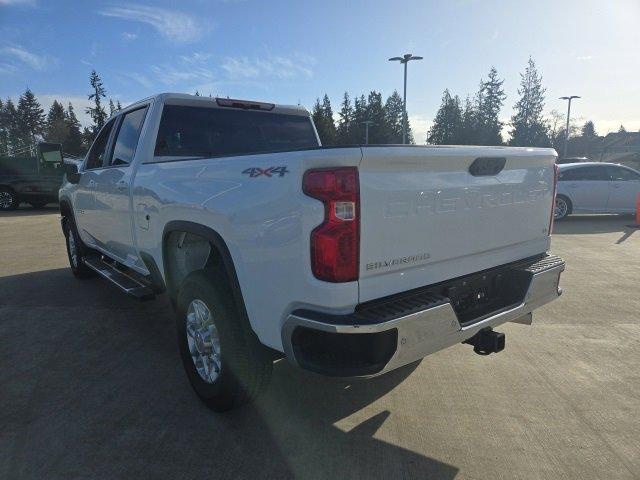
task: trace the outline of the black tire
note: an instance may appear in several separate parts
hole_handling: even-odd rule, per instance
[[[271,376],[273,361],[267,350],[260,342],[251,328],[246,316],[239,312],[225,275],[206,270],[199,270],[188,275],[182,284],[177,297],[176,320],[177,324],[178,344],[184,368],[193,388],[201,400],[212,410],[220,412],[240,407],[257,397],[268,385]],[[187,334],[187,313],[190,303],[195,300],[203,301],[211,313],[211,317],[217,330],[220,343],[221,368],[216,379],[211,383],[205,381],[196,368],[189,349]]]
[[[85,265],[82,259],[89,253],[89,250],[81,241],[74,223],[70,218],[65,218],[63,224],[63,230],[70,268],[75,277],[82,279],[94,277],[96,276],[96,272]],[[75,246],[75,262],[72,253],[73,246]],[[74,241],[70,242],[70,237],[73,237]]]
[[[569,198],[563,195],[557,195],[556,200],[556,205],[554,209],[554,221],[559,221],[565,219],[568,215],[572,213],[572,204]],[[559,202],[565,202],[566,208],[562,210],[562,214],[557,215],[557,211]]]
[[[17,209],[20,203],[19,199],[15,192],[11,189],[7,187],[0,186],[0,211],[9,211]]]

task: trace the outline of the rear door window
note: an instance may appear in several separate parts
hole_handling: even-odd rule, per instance
[[[561,172],[559,180],[562,181],[609,181],[609,176],[604,166],[584,166],[565,170]]]
[[[188,106],[164,105],[155,148],[155,156],[226,156],[302,149],[319,146],[310,117],[301,115],[292,115],[258,111],[250,111]]]
[[[118,130],[117,137],[109,165],[129,165],[133,159],[146,113],[148,107],[144,107],[125,114]]]

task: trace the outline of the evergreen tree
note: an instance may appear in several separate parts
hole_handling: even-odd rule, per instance
[[[477,125],[478,121],[478,112],[468,95],[465,100],[464,109],[462,113],[462,120],[461,131],[459,139],[459,144],[464,145],[471,145],[480,144],[477,133],[478,129]]]
[[[23,150],[26,149],[32,150],[35,146],[39,136],[42,135],[45,122],[45,116],[44,111],[31,90],[28,88],[19,98],[17,109],[17,117],[18,137],[21,144],[20,146]]]
[[[3,119],[2,120],[6,134],[6,139],[5,150],[7,155],[12,155],[21,147],[20,134],[20,129],[18,125],[18,115],[16,107],[10,98],[7,98],[3,108],[2,115]]]
[[[352,135],[354,118],[354,112],[349,95],[345,91],[339,114],[338,125],[336,131],[336,144],[343,145],[353,143]]]
[[[116,106],[116,110],[121,112],[122,108],[121,104],[119,100],[117,100]]]
[[[620,125],[620,129],[619,127],[618,133],[627,133],[627,131],[623,125]]]
[[[332,116],[327,116],[332,114],[330,103],[327,95],[325,94],[322,104],[319,99],[317,99],[312,111],[312,116],[314,123],[322,144],[325,145],[331,145],[335,140],[335,127]]]
[[[485,145],[502,145],[503,143],[501,132],[503,124],[499,119],[499,114],[506,96],[502,86],[505,81],[499,79],[497,71],[495,67],[491,67],[486,81],[481,80],[477,109],[477,138],[478,144]]]
[[[364,95],[359,96],[361,97],[356,97],[354,101],[352,135],[352,142],[358,144],[364,144],[365,140],[365,130],[364,121],[369,120],[368,116],[367,101]]]
[[[580,135],[576,135],[572,130],[568,145],[568,154],[572,156],[582,156],[591,157],[591,156],[598,144],[600,139],[596,133],[594,123],[590,121],[585,122],[580,131]]]
[[[593,121],[587,121],[583,126],[581,132],[582,136],[585,137],[590,138],[597,137],[597,135]]]
[[[107,115],[104,108],[101,103],[101,98],[106,98],[106,92],[103,86],[101,79],[95,70],[92,70],[90,77],[90,84],[93,92],[88,96],[89,100],[93,100],[93,107],[86,109],[86,113],[89,114],[93,122],[92,129],[93,135],[95,136],[105,123],[107,118]]]
[[[396,90],[395,90],[388,98],[385,104],[385,115],[388,128],[388,142],[394,144],[402,144],[402,123],[404,106],[402,98]],[[410,133],[409,127],[408,132]]]
[[[316,101],[312,109],[312,118],[318,134],[322,141],[321,129],[322,131],[324,120],[324,114],[321,103],[319,98],[316,98]]]
[[[441,105],[437,113],[432,126],[428,132],[428,143],[437,145],[442,144],[456,144],[460,142],[463,122],[462,110],[458,96],[452,98],[448,89],[446,89],[443,94]]]
[[[550,146],[550,140],[548,134],[548,127],[543,118],[542,114],[544,107],[544,96],[545,90],[542,86],[542,80],[537,71],[534,61],[530,57],[525,71],[521,76],[521,84],[518,90],[520,98],[514,106],[515,112],[511,119],[512,130],[510,132],[511,138],[508,144],[516,146],[536,146],[541,147]]]
[[[47,141],[59,143],[64,144],[66,143],[69,131],[67,122],[66,121],[64,107],[55,99],[49,110],[46,121],[46,128],[45,137]]]
[[[325,130],[326,142],[322,142],[327,145],[334,145],[336,142],[336,127],[334,122],[333,113],[329,97],[326,93],[323,98],[322,107],[323,114],[324,118]]]
[[[368,135],[369,144],[384,144],[389,143],[389,128],[387,122],[385,111],[382,100],[382,94],[374,90],[369,93],[366,108],[366,120],[372,121],[373,123],[369,125],[369,137]]]
[[[112,99],[109,99],[109,116],[113,116],[116,111],[116,107],[113,102]]]
[[[72,104],[69,102],[67,110],[65,113],[65,123],[67,127],[67,143],[63,146],[65,152],[75,155],[81,155],[86,151],[83,147],[83,135],[81,131],[81,126],[75,114]]]

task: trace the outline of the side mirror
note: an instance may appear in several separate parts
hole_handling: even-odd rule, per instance
[[[78,170],[79,165],[72,163],[68,163],[64,162],[66,163],[62,163],[62,168],[66,176],[68,182],[74,184],[79,183],[80,178],[80,174]]]

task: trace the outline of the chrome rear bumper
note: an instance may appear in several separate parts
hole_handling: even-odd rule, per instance
[[[368,377],[376,376],[413,362],[433,353],[466,340],[482,329],[497,326],[506,322],[531,323],[533,310],[557,298],[563,292],[559,287],[559,278],[566,265],[563,260],[555,256],[546,256],[530,264],[516,267],[530,273],[530,281],[523,299],[520,304],[473,322],[461,324],[452,305],[446,298],[432,307],[378,323],[369,323],[365,324],[350,322],[351,316],[344,316],[345,321],[327,323],[293,312],[285,321],[282,331],[282,336],[285,353],[288,360],[294,364],[302,366],[297,359],[292,337],[298,326],[317,331],[348,335],[386,332],[393,329],[397,329],[397,341],[393,355],[376,373],[361,375],[343,375]]]

